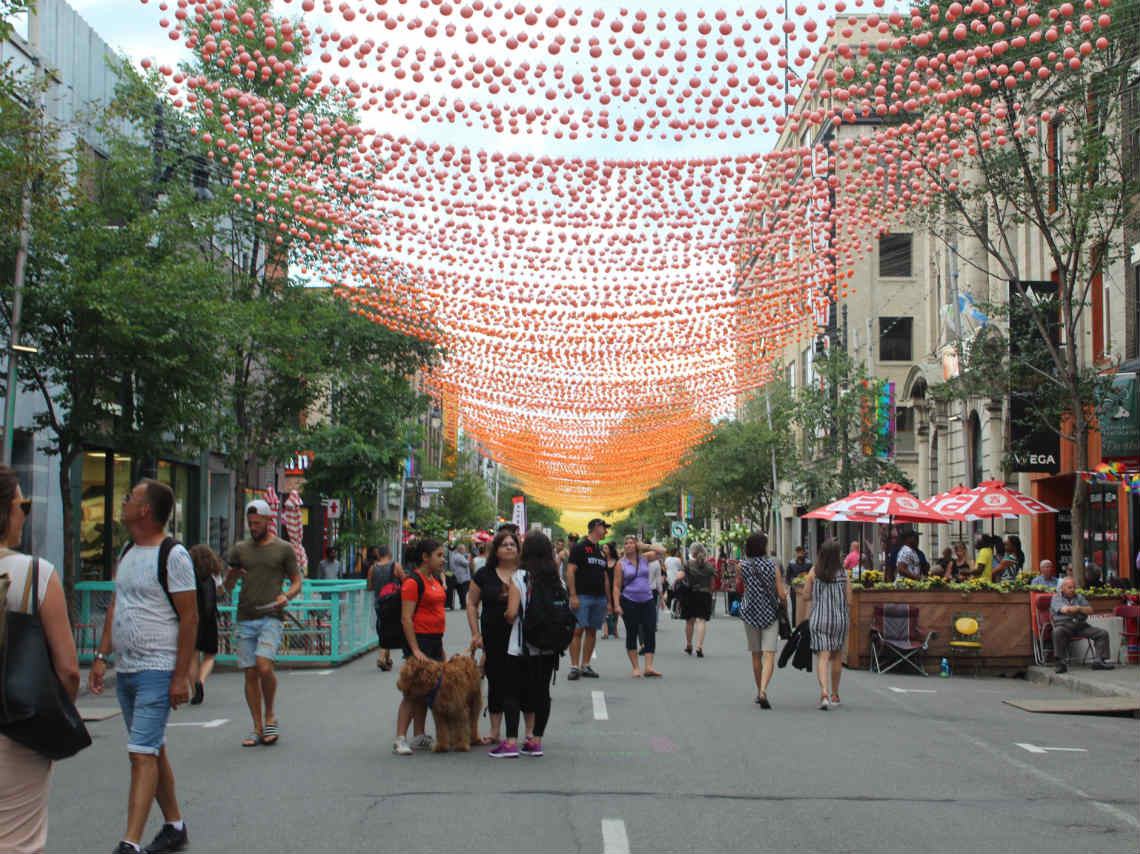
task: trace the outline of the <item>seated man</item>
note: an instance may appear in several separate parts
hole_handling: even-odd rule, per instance
[[[1076,593],[1075,584],[1073,578],[1065,578],[1052,599],[1050,609],[1052,617],[1054,653],[1057,661],[1056,672],[1060,674],[1067,671],[1066,659],[1069,642],[1074,638],[1088,638],[1094,643],[1097,659],[1091,666],[1094,670],[1113,670],[1113,665],[1108,661],[1109,655],[1108,633],[1101,629],[1088,625],[1087,619],[1093,612],[1084,596]]]
[[[1033,578],[1031,584],[1035,586],[1046,586],[1056,590],[1059,584],[1054,563],[1048,559],[1043,559],[1039,565],[1039,574]]]

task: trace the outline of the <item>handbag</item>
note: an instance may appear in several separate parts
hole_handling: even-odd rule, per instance
[[[91,739],[78,711],[55,673],[39,613],[38,592],[39,560],[33,557],[25,588],[20,612],[8,612],[4,647],[0,655],[0,733],[52,760],[68,758],[91,744]],[[30,596],[31,610],[27,610]]]
[[[778,602],[777,607],[778,633],[779,638],[785,640],[789,639],[792,634],[792,629],[786,607]]]

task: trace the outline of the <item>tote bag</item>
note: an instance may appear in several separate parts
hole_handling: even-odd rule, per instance
[[[32,558],[20,612],[7,612],[5,639],[0,655],[0,733],[52,760],[68,758],[91,744],[91,739],[79,713],[56,675],[39,613],[38,592],[39,558]]]

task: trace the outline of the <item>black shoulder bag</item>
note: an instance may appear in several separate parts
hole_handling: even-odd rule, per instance
[[[39,560],[33,557],[20,611],[7,613],[6,640],[0,659],[0,733],[51,760],[67,759],[91,744],[91,739],[79,713],[56,674],[39,613],[38,578]],[[28,611],[29,596],[32,607]]]

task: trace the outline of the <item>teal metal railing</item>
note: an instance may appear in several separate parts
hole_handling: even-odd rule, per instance
[[[306,580],[302,584],[301,594],[287,607],[282,642],[277,661],[340,664],[376,647],[374,596],[362,580]],[[90,663],[98,646],[114,586],[113,582],[88,582],[77,583],[78,617],[74,630],[80,661]],[[235,634],[237,596],[241,589],[240,581],[233,593],[219,602],[219,642],[218,663],[237,664]]]

